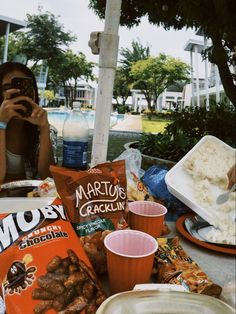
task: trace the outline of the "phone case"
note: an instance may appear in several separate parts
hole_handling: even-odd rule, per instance
[[[33,82],[31,78],[25,77],[14,77],[11,82],[12,88],[16,88],[20,90],[19,94],[16,95],[18,96],[20,95],[27,96],[32,99],[34,98],[34,91]],[[22,116],[27,117],[31,115],[32,111],[32,109],[31,104],[26,101],[20,101],[19,103],[23,105],[27,108],[27,111],[25,112],[22,110],[17,110]]]
[[[16,77],[12,79],[12,87],[15,88],[20,89],[20,95],[28,96],[28,97],[33,99],[34,97],[34,91],[33,82],[31,78],[25,77]]]

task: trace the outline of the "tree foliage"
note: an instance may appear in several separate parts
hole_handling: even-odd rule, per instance
[[[13,34],[15,33],[11,33],[9,36],[8,49],[8,61],[12,61],[15,60],[17,55],[19,56],[20,55],[19,50],[20,52],[20,44],[18,38]],[[4,37],[0,37],[0,60],[3,60],[4,49],[5,45],[5,35]]]
[[[188,28],[201,29],[205,36],[212,40],[212,47],[208,50],[209,60],[214,63],[217,64],[226,95],[236,106],[236,93],[235,76],[229,69],[234,57],[234,50],[236,46],[236,34],[235,30],[236,26],[236,0],[175,0],[147,0],[143,1],[137,0],[122,0],[121,17],[121,25],[125,25],[131,27],[139,24],[143,16],[147,16],[150,23],[156,25],[161,25],[167,30],[171,28],[178,30],[186,27]],[[105,10],[106,0],[90,0],[90,6],[100,18],[104,18],[105,14]]]
[[[76,37],[67,32],[64,31],[64,27],[58,21],[58,17],[49,12],[43,12],[39,11],[39,14],[33,15],[27,14],[27,27],[25,33],[24,31],[16,32],[14,36],[15,40],[17,44],[15,53],[25,55],[26,59],[26,65],[29,60],[35,63],[33,67],[40,61],[46,61],[49,66],[54,63],[60,58],[61,54],[65,49],[71,42],[75,41]],[[8,45],[11,47],[13,45]]]
[[[119,100],[120,97],[122,100],[122,105],[125,105],[125,103],[127,99],[130,94],[130,90],[131,86],[125,71],[124,68],[120,67],[118,68],[117,68],[114,82],[113,93],[113,97],[116,99],[117,105],[120,105]]]
[[[122,66],[122,67],[128,71],[130,70],[133,63],[140,60],[144,60],[150,57],[150,47],[149,45],[145,46],[144,47],[140,41],[141,40],[133,40],[131,44],[131,49],[122,47],[120,50],[120,54],[122,58],[119,61],[119,62]]]
[[[164,54],[160,54],[156,57],[151,57],[145,60],[140,60],[133,64],[131,70],[131,75],[133,79],[133,86],[136,88],[141,89],[142,93],[144,94],[148,104],[148,109],[152,111],[151,101],[154,100],[154,108],[156,104],[158,96],[167,88],[171,85],[179,83],[179,82],[188,81],[189,71],[189,66],[185,63],[175,58],[168,56]]]
[[[40,9],[38,15],[33,15],[27,14],[27,27],[25,31],[21,30],[10,34],[9,39],[8,60],[11,61],[17,60],[17,57],[21,56],[25,56],[25,64],[33,60],[33,65],[31,68],[37,77],[43,68],[49,67],[48,87],[53,88],[55,92],[61,84],[64,88],[67,104],[71,104],[76,97],[76,89],[78,80],[93,80],[94,78],[92,71],[95,64],[87,61],[85,55],[81,53],[76,54],[67,48],[70,43],[74,41],[76,37],[65,31],[63,25],[60,24],[57,17],[49,12],[42,12]],[[4,48],[4,42],[1,38],[0,43],[0,48]]]
[[[132,86],[132,76],[130,75],[132,66],[136,61],[147,59],[150,55],[150,49],[149,45],[143,46],[140,40],[133,40],[131,44],[131,48],[121,48],[120,51],[121,58],[118,62],[122,65],[117,69],[114,83],[113,92],[113,96],[116,100],[119,105],[119,98],[122,98],[122,103],[124,106],[127,99],[130,94],[130,90]]]
[[[55,88],[58,86],[64,86],[64,94],[66,98],[66,103],[71,105],[76,98],[76,89],[78,84],[78,80],[84,80],[86,81],[95,79],[93,74],[93,70],[95,63],[87,61],[85,55],[81,52],[77,54],[73,53],[70,49],[64,53],[61,53],[59,61],[61,61],[56,64],[52,64],[50,71],[49,78],[49,83]]]

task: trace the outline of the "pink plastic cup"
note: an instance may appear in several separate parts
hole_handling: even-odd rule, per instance
[[[132,290],[136,284],[149,283],[152,270],[153,267],[154,255],[158,248],[157,241],[152,237],[146,233],[134,230],[118,230],[120,231],[115,231],[107,235],[104,240],[104,243],[107,250],[107,265],[110,289],[112,293],[116,293],[125,291]]]
[[[156,238],[160,236],[163,228],[165,215],[167,212],[167,208],[160,204],[155,202],[147,201],[133,201],[128,204],[128,222],[131,229],[142,231],[147,233],[152,236]]]

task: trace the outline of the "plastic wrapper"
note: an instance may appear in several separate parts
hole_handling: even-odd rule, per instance
[[[0,256],[1,262],[0,277],[7,313],[16,313],[20,314],[31,313],[39,314],[44,313],[50,314],[57,313],[63,314],[68,313],[95,313],[99,306],[106,298],[103,292],[88,258],[83,249],[78,238],[73,229],[67,217],[63,206],[54,204],[30,211],[21,212],[9,214],[0,214]]]
[[[0,296],[0,314],[5,314],[5,305],[1,295]]]
[[[181,245],[178,236],[174,238],[158,238],[158,250],[155,256],[153,273],[157,273],[157,282],[162,283],[174,284],[181,285],[186,289],[191,292],[219,297],[221,293],[222,288],[211,280],[203,270],[199,267],[195,261],[191,259],[184,250]]]
[[[126,220],[126,211],[127,203],[126,184],[125,163],[122,159],[121,161],[111,162],[97,165],[97,166],[86,171],[74,171],[61,167],[51,166],[50,169],[55,181],[58,192],[67,211],[74,228],[79,237],[85,251],[87,253],[94,268],[97,273],[102,273],[106,272],[106,250],[103,242],[105,235],[117,229],[122,229],[127,227]]]
[[[27,192],[27,197],[57,197],[58,195],[56,189],[54,180],[52,178],[48,177],[39,184],[37,188],[36,188],[32,191],[28,193]]]
[[[147,169],[142,178],[143,182],[147,188],[149,193],[159,202],[168,208],[168,211],[166,217],[167,220],[172,221],[170,220],[176,221],[180,215],[190,212],[190,209],[186,205],[181,202],[168,191],[165,181],[165,176],[168,171],[167,169],[157,165],[154,165]]]
[[[131,148],[126,150],[113,161],[124,160],[125,160],[126,171],[127,185],[127,199],[130,201],[136,201],[140,200],[151,201],[155,201],[154,197],[150,194],[147,188],[141,179],[144,173],[144,169],[141,169],[142,156],[140,151],[136,149]]]

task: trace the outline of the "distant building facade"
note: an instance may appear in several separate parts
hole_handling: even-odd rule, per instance
[[[208,58],[204,58],[205,74],[205,79],[199,78],[199,74],[198,55],[202,53],[204,50],[212,45],[199,29],[196,33],[201,39],[201,40],[190,39],[185,45],[184,50],[190,52],[191,79],[191,84],[186,85],[183,92],[183,98],[182,107],[189,106],[197,107],[204,106],[209,110],[209,105],[211,100],[216,101],[217,103],[223,100],[230,102],[225,93],[220,77],[218,69],[216,65],[209,62]],[[235,70],[234,65],[231,65],[232,74]]]
[[[173,85],[168,88],[162,93],[159,96],[154,110],[156,110],[160,111],[163,109],[174,109],[182,103],[183,89],[183,85],[177,86],[178,85]],[[139,90],[134,90],[131,90],[132,97],[131,95],[132,102],[130,103],[131,102],[127,100],[127,104],[132,110],[140,112],[146,109],[148,109],[148,104],[146,100],[145,95]]]
[[[95,90],[97,90],[88,83],[84,82],[79,82],[76,89],[76,96],[75,101],[81,102],[82,106],[86,107],[90,106],[95,107]],[[56,95],[57,100],[61,103],[66,101],[65,92],[63,87],[60,87],[57,94]],[[66,91],[68,94],[69,97],[72,90],[68,88]]]

